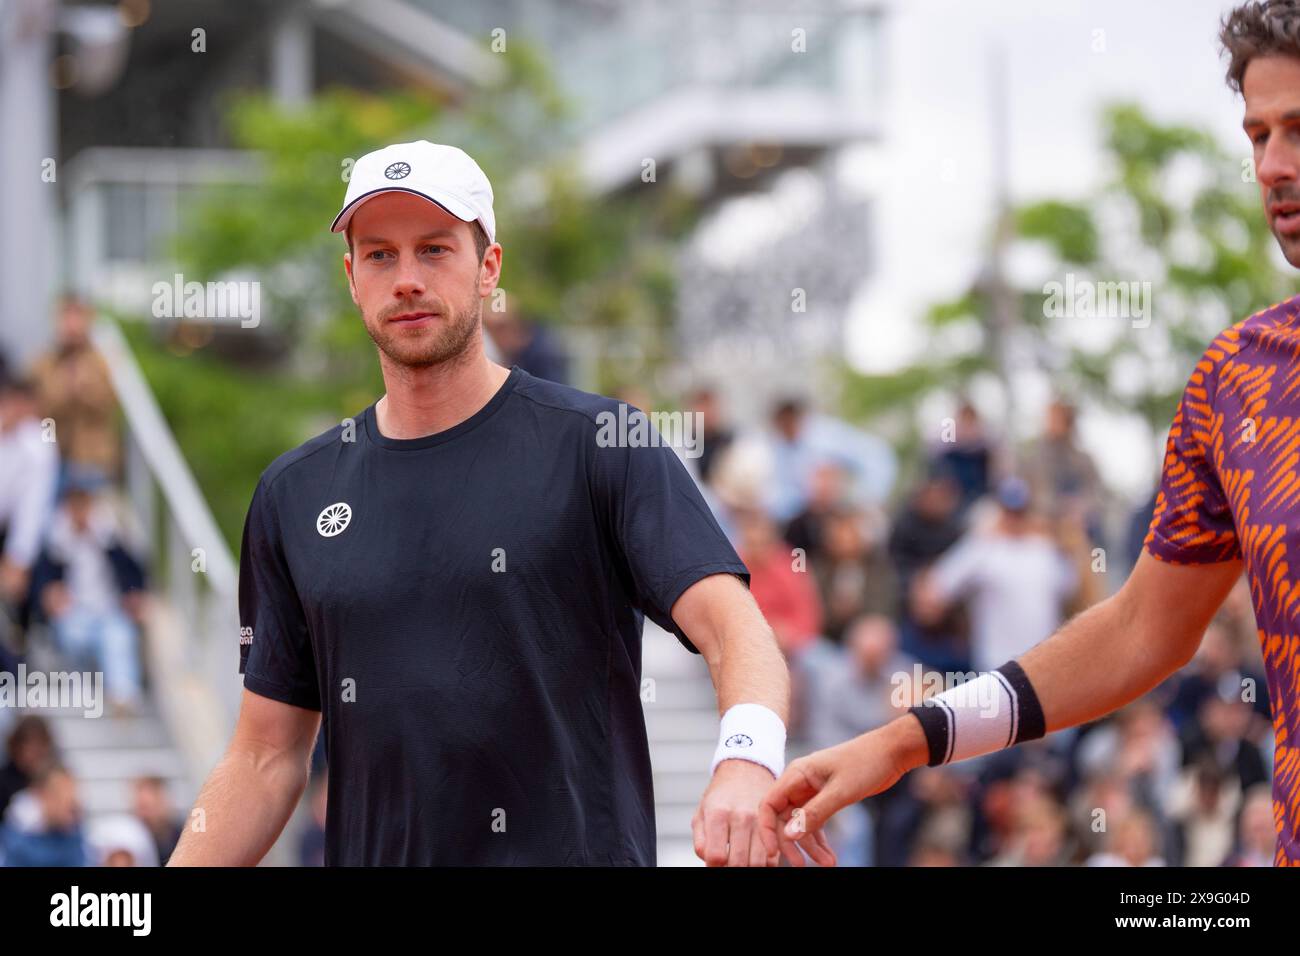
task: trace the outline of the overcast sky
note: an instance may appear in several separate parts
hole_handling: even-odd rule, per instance
[[[1240,128],[1241,105],[1224,83],[1217,41],[1218,21],[1232,3],[1208,0],[898,0],[888,20],[884,153],[850,152],[843,171],[877,197],[881,246],[873,277],[864,288],[850,321],[850,360],[864,370],[884,371],[895,368],[925,344],[914,323],[929,303],[961,291],[977,270],[994,199],[990,50],[997,43],[1007,54],[1010,189],[1013,201],[1084,196],[1103,178],[1097,120],[1101,104],[1117,99],[1134,100],[1158,120],[1197,124],[1213,131],[1228,148],[1247,159],[1250,147]],[[1092,414],[1081,422],[1083,437],[1116,490],[1136,495],[1147,492],[1158,465],[1158,446],[1138,423]]]

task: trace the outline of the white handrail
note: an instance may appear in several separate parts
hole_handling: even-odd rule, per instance
[[[234,600],[237,593],[236,563],[187,463],[120,329],[109,319],[101,317],[92,329],[92,339],[108,364],[117,396],[136,444],[154,476],[173,519],[177,523],[187,549],[202,548],[205,554],[207,582],[219,600]]]
[[[237,675],[238,581],[235,560],[118,325],[102,316],[92,329],[92,340],[108,364],[112,383],[128,429],[126,490],[151,547],[150,558],[160,584],[159,601],[150,608],[147,649],[158,709],[185,761],[194,794],[220,757],[236,720],[243,685]],[[190,558],[196,548],[203,548],[205,566],[200,574]]]

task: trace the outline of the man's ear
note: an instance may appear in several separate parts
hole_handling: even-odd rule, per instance
[[[501,273],[503,252],[499,243],[493,243],[486,250],[479,274],[479,294],[482,299],[491,295],[498,285]]]
[[[359,305],[353,272],[351,251],[348,251],[343,257],[345,269],[347,275],[350,294],[354,304]]]

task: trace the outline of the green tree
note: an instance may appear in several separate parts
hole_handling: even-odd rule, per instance
[[[1040,263],[1035,275],[1011,290],[1012,314],[999,344],[992,284],[979,276],[959,298],[934,304],[922,318],[931,347],[920,361],[889,376],[863,376],[845,371],[844,401],[848,411],[859,418],[877,416],[935,394],[962,392],[979,378],[1012,389],[997,354],[1001,345],[1016,365],[1049,377],[1055,389],[1079,401],[1141,416],[1157,439],[1165,433],[1191,369],[1218,331],[1300,291],[1296,276],[1277,267],[1277,254],[1248,161],[1232,157],[1207,133],[1187,126],[1158,124],[1132,104],[1117,104],[1103,110],[1102,127],[1110,175],[1097,193],[1081,203],[1047,198],[1010,210],[1010,252]],[[1105,314],[1068,316],[1056,294],[1072,278],[1075,287],[1105,291],[1105,283],[1150,283],[1150,320]],[[917,433],[914,420],[903,430]]]

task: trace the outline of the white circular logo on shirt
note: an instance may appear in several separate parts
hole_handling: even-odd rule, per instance
[[[342,532],[349,524],[352,512],[350,506],[344,502],[339,502],[330,505],[323,509],[317,520],[317,530],[323,537],[332,537]]]

